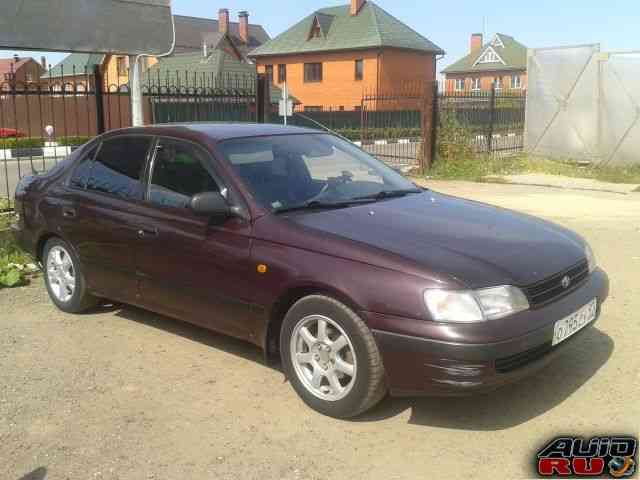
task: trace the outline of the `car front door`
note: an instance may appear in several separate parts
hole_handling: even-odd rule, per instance
[[[94,156],[79,164],[69,180],[68,190],[72,194],[62,207],[63,223],[66,235],[76,250],[81,260],[89,290],[107,298],[124,302],[136,303],[137,293],[137,280],[134,253],[139,230],[145,226],[144,218],[140,214],[140,207],[144,205],[144,171],[153,140],[152,136],[121,135],[105,139],[98,148]]]
[[[250,339],[251,330],[247,322],[249,311],[249,296],[246,286],[247,275],[250,270],[249,261],[251,241],[251,223],[236,216],[220,223],[212,223],[211,219],[196,215],[189,207],[192,196],[198,193],[217,191],[229,196],[229,191],[214,167],[214,160],[206,150],[195,144],[184,140],[159,137],[151,160],[145,217],[152,231],[141,235],[136,252],[136,267],[140,282],[140,294],[144,307],[244,339]]]

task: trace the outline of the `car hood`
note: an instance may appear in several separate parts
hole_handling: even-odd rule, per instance
[[[394,253],[412,261],[432,274],[446,274],[472,288],[478,288],[503,284],[529,285],[559,272],[585,259],[584,243],[578,235],[564,228],[531,216],[476,202],[427,191],[423,193],[345,209],[293,214],[287,218],[302,227],[332,234]]]

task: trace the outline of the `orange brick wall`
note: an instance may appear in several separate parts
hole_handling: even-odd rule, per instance
[[[355,106],[360,106],[363,91],[376,88],[378,81],[378,52],[374,50],[337,53],[309,54],[262,58],[256,61],[259,73],[264,73],[267,65],[273,65],[274,73],[274,84],[283,87],[278,81],[278,64],[287,64],[287,86],[290,93],[307,106],[343,107],[347,110],[353,110]],[[323,63],[323,78],[321,82],[304,82],[304,63]],[[355,59],[364,59],[363,81],[355,81]]]
[[[400,83],[410,81],[422,82],[435,80],[435,72],[432,55],[393,49],[385,49],[381,51],[377,50],[292,55],[277,57],[260,58],[256,60],[258,73],[265,73],[266,65],[273,65],[274,77],[274,84],[283,87],[278,81],[278,64],[287,64],[287,86],[291,95],[297,98],[305,106],[316,106],[338,108],[342,106],[348,111],[360,106],[364,92],[373,93],[377,91],[395,91]],[[311,83],[304,83],[304,63],[323,63],[323,82]],[[363,80],[355,81],[355,59],[364,59],[364,71]]]
[[[108,90],[109,86],[119,86],[128,84],[129,79],[128,74],[124,75],[118,75],[117,60],[118,56],[114,55],[107,55],[102,66],[102,70],[105,86],[105,90]],[[156,57],[146,57],[141,60],[144,69],[144,62],[147,61],[147,68],[155,65],[158,61]],[[127,67],[129,64],[127,59],[127,61]]]
[[[446,74],[446,92],[455,92],[455,79],[464,78],[465,80],[465,91],[471,91],[473,79],[479,77],[481,80],[481,91],[490,91],[492,83],[496,77],[500,77],[502,80],[502,90],[511,90],[511,76],[517,74],[521,76],[521,89],[524,90],[527,88],[527,76],[526,72],[520,71],[505,71],[501,72],[475,73],[451,74]]]
[[[415,81],[416,88],[435,80],[435,67],[433,54],[405,51],[393,49],[384,49],[381,56],[381,63],[380,88],[382,92],[392,92],[397,91],[399,85],[406,84],[412,85]]]

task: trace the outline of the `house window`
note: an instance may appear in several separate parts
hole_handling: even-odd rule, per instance
[[[455,91],[464,91],[465,81],[463,78],[457,78],[456,80],[455,78],[455,83],[454,87]]]
[[[126,76],[128,72],[127,71],[127,57],[123,56],[120,56],[116,58],[117,68],[117,72],[118,76]]]
[[[473,78],[472,81],[472,90],[475,91],[479,91],[481,88],[481,79],[479,78]]]
[[[4,80],[9,81],[10,81],[14,80],[15,76],[15,74],[13,73],[5,73],[4,76]]]
[[[362,106],[360,105],[356,105],[358,106],[354,106],[354,110],[359,112],[362,111]]]
[[[25,78],[27,82],[33,82],[34,80],[33,73],[29,72],[28,71],[25,75]]]
[[[283,84],[286,80],[286,75],[287,71],[286,68],[286,64],[279,64],[278,67],[278,82]]]
[[[322,63],[304,63],[304,82],[321,82],[323,78],[323,72]]]
[[[364,68],[364,66],[363,59],[359,59],[355,60],[355,81],[359,81],[363,80]]]
[[[272,84],[274,79],[274,72],[273,65],[266,65],[266,70],[265,68],[266,75],[270,83]]]
[[[304,109],[305,112],[320,112],[322,111],[322,107],[320,106],[305,106]]]
[[[520,75],[513,75],[511,78],[511,88],[514,89],[520,89],[522,88],[521,79]]]
[[[494,84],[495,90],[501,90],[502,88],[502,78],[500,77],[495,77],[494,80]]]

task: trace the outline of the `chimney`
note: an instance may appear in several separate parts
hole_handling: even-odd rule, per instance
[[[353,16],[359,15],[358,14],[362,7],[366,2],[366,0],[351,0],[351,4],[350,13]]]
[[[16,62],[16,63],[20,61],[20,58],[18,54],[14,54],[14,62]]]
[[[41,56],[41,65],[44,70],[47,71],[47,61],[45,56]]]
[[[249,44],[249,13],[246,11],[240,11],[239,14],[239,34],[241,41],[245,44]]]
[[[483,42],[483,35],[480,33],[475,33],[471,35],[470,40],[470,53],[474,53],[478,51],[482,48]]]
[[[229,32],[229,13],[228,9],[224,8],[219,10],[219,23],[218,28],[220,33],[228,34]]]

